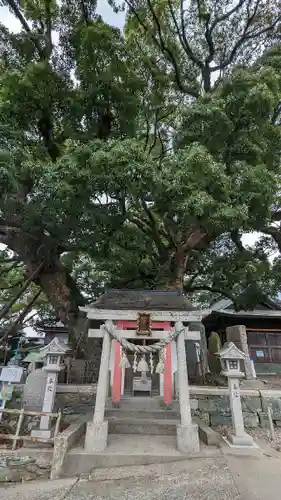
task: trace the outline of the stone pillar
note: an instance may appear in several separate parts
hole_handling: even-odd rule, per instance
[[[250,358],[248,346],[246,327],[243,325],[237,325],[231,326],[226,328],[226,332],[227,342],[233,342],[246,356],[244,363],[246,379],[249,380],[254,380],[254,375]]]
[[[181,420],[181,424],[177,426],[177,448],[183,453],[194,453],[199,452],[199,443],[198,428],[197,424],[192,424],[189,391],[186,357],[185,344],[185,334],[182,322],[177,322],[175,327],[177,331],[181,331],[177,337],[178,384],[179,398]]]
[[[47,371],[47,377],[45,389],[44,399],[43,401],[42,412],[51,413],[53,412],[54,405],[57,385],[58,373],[57,371],[51,372],[53,371]],[[51,437],[52,433],[51,424],[51,417],[47,416],[41,416],[40,420],[39,429],[33,429],[31,432],[31,436],[34,437],[43,438],[47,439]]]
[[[58,373],[64,368],[61,363],[62,357],[66,354],[68,347],[60,343],[58,339],[54,338],[47,346],[43,347],[40,351],[46,360],[45,366],[42,369],[47,373],[42,412],[47,413],[53,413],[56,391],[58,377]],[[39,430],[35,429],[31,432],[31,437],[47,438],[47,439],[51,437],[53,430],[51,426],[51,418],[48,414],[43,416],[41,416]]]
[[[232,423],[234,435],[228,435],[228,440],[232,445],[237,446],[255,446],[252,437],[245,432],[243,418],[241,402],[240,390],[239,383],[239,379],[234,377],[228,376],[228,382],[230,405],[232,417]]]
[[[205,328],[202,322],[198,323],[189,323],[189,329],[193,331],[199,331],[200,333],[200,338],[199,340],[201,348],[202,369],[202,375],[204,376],[210,372],[208,361],[208,349],[206,335]]]
[[[93,421],[88,423],[85,440],[85,450],[88,452],[97,452],[105,450],[107,446],[108,428],[108,422],[104,420],[105,408],[108,390],[109,376],[109,369],[111,346],[111,338],[107,331],[102,327],[104,329],[103,342],[97,390]],[[106,321],[106,326],[110,328],[112,325],[112,321]]]
[[[58,376],[58,372],[48,372],[48,374],[45,393],[43,405],[42,412],[47,412],[52,413],[54,406],[56,391]],[[40,430],[50,429],[51,425],[51,418],[47,416],[42,416],[40,422]]]

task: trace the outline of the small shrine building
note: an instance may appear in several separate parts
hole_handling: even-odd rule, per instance
[[[177,448],[186,454],[199,451],[198,426],[192,422],[190,405],[185,340],[192,340],[200,348],[200,331],[191,331],[187,325],[200,322],[203,317],[207,315],[209,311],[195,311],[184,295],[176,291],[110,290],[98,298],[96,302],[80,309],[88,316],[88,338],[102,338],[102,350],[93,421],[88,422],[85,443],[86,452],[100,452],[107,448],[108,422],[104,419],[108,397],[112,398],[112,403],[118,406],[126,395],[137,397],[144,395],[163,397],[164,404],[169,407],[175,399],[179,400],[181,423],[177,429]]]

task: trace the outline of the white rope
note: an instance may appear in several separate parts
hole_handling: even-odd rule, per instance
[[[185,330],[185,328],[181,329],[182,330],[172,332],[167,339],[164,339],[152,345],[148,346],[143,346],[134,344],[119,336],[115,333],[114,328],[110,329],[105,325],[103,325],[105,329],[109,334],[111,338],[117,340],[125,350],[136,353],[140,353],[147,354],[145,353],[157,352],[167,345],[169,345],[172,341],[176,339],[179,334]]]

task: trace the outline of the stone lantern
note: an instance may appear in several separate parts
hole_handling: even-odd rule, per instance
[[[229,395],[233,429],[234,434],[229,434],[225,440],[230,446],[243,447],[251,447],[255,446],[252,437],[245,432],[243,418],[239,383],[239,379],[241,379],[245,376],[241,369],[241,361],[245,359],[246,355],[240,350],[236,346],[233,342],[227,342],[217,354],[220,359],[222,367],[222,375],[226,376],[228,380]]]
[[[42,412],[51,413],[53,412],[58,377],[58,373],[63,369],[62,360],[69,348],[64,344],[60,343],[56,336],[48,345],[40,349],[45,361],[45,364],[42,369],[47,372],[47,377]],[[39,430],[33,430],[31,434],[33,437],[50,438],[52,433],[51,424],[51,418],[48,416],[41,416]]]

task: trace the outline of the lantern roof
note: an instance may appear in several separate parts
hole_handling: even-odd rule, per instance
[[[238,359],[242,360],[246,358],[247,356],[232,342],[226,342],[221,350],[217,353],[216,354],[222,359]]]
[[[60,355],[64,355],[69,349],[67,345],[61,343],[57,337],[54,337],[51,342],[47,345],[40,349],[40,353],[42,353],[44,357],[48,355],[49,354]]]

